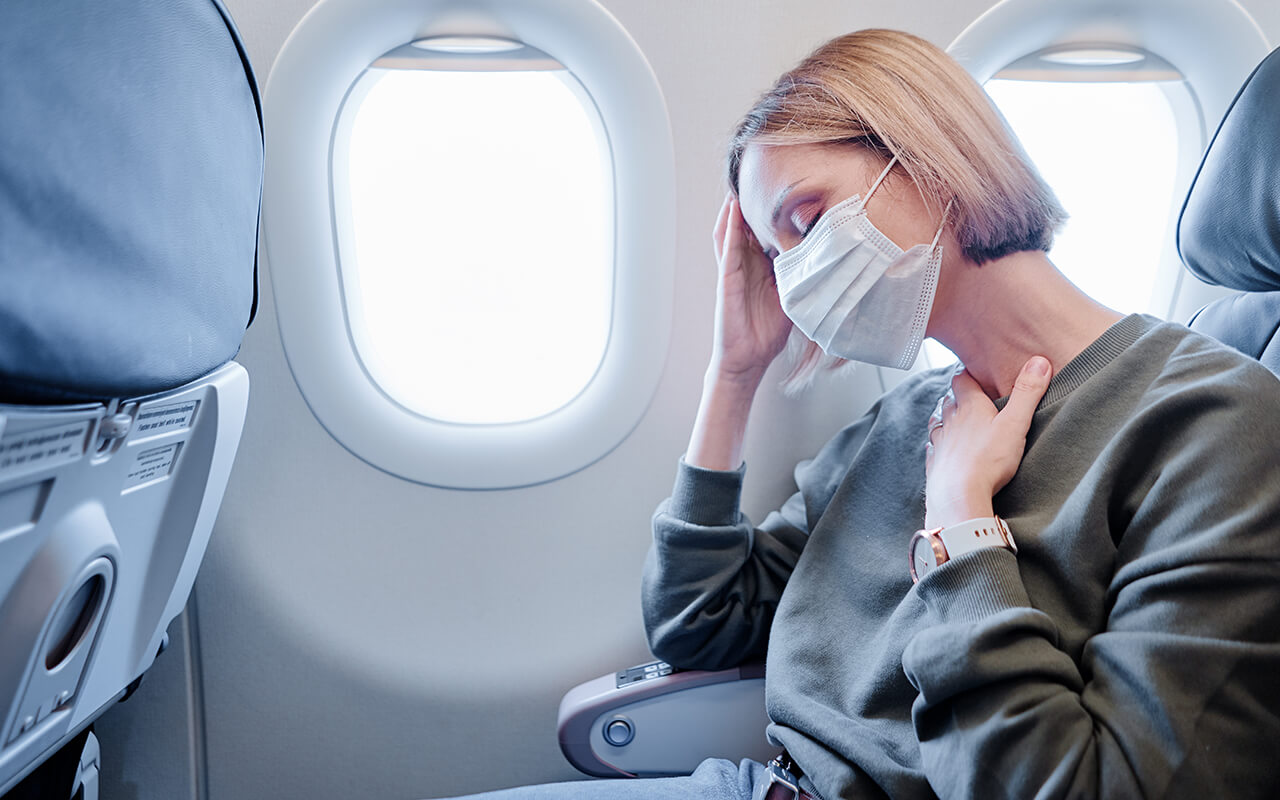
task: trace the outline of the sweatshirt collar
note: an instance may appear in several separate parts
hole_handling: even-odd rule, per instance
[[[1104,333],[1058,371],[1052,379],[1038,407],[1042,408],[1061,400],[1134,344],[1138,339],[1161,323],[1157,318],[1141,314],[1130,314],[1112,325]]]
[[[1037,408],[1042,409],[1065,398],[1078,387],[1130,347],[1142,336],[1163,322],[1159,319],[1145,314],[1130,314],[1113,324],[1099,337],[1059,370],[1054,375]],[[1005,395],[994,402],[996,409],[1003,409],[1009,398]]]

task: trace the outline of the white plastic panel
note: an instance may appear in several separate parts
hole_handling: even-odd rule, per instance
[[[248,379],[244,369],[232,361],[204,378],[169,392],[125,401],[119,404],[39,407],[0,405],[0,794],[7,790],[22,774],[89,721],[153,663],[169,622],[183,609],[204,554],[239,441],[248,402]]]
[[[275,62],[265,93],[267,155],[263,202],[264,234],[281,333],[290,368],[313,413],[339,442],[372,465],[413,481],[454,488],[498,488],[536,484],[569,474],[604,456],[629,434],[649,406],[665,359],[670,324],[674,235],[674,159],[664,100],[646,60],[616,20],[591,0],[495,0],[464,14],[444,0],[381,0],[323,0],[298,24]],[[599,110],[613,155],[613,212],[616,231],[609,341],[593,379],[565,406],[532,420],[511,424],[467,425],[447,423],[414,412],[382,392],[363,366],[344,316],[344,296],[336,254],[329,162],[334,130],[345,94],[362,72],[382,55],[411,41],[437,35],[496,35],[524,43],[553,57],[575,76]],[[503,216],[510,213],[497,186],[491,206],[475,210],[494,219],[494,236],[500,236]]]

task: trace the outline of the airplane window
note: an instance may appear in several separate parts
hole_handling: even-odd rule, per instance
[[[1164,314],[1180,268],[1173,254],[1173,227],[1187,175],[1204,143],[1199,103],[1183,76],[1162,58],[1136,48],[1095,46],[1091,47],[1052,47],[1016,60],[984,83],[984,87],[1070,216],[1056,236],[1050,258],[1075,285],[1100,302],[1119,311]],[[957,357],[939,343],[928,339],[922,349],[925,365],[932,367],[954,363]]]
[[[415,413],[445,422],[468,424],[512,423],[540,417],[566,405],[592,380],[604,354],[610,331],[614,260],[612,159],[598,110],[578,80],[559,64],[517,42],[451,37],[393,51],[366,71],[341,113],[349,116],[349,134],[335,142],[335,212],[350,214],[349,242],[340,242],[340,265],[354,345],[371,378],[393,399]],[[344,193],[337,171],[346,169]]]
[[[1049,254],[1057,267],[1085,293],[1107,306],[1122,312],[1162,313],[1156,289],[1167,241],[1172,235],[1173,216],[1170,212],[1179,165],[1179,126],[1171,96],[1185,104],[1192,102],[1191,92],[1181,80],[1127,82],[1022,80],[996,77],[984,86],[1069,214]],[[929,339],[922,350],[929,367],[952,364],[958,359],[940,343]]]
[[[1179,163],[1179,126],[1169,94],[1178,93],[1190,100],[1190,92],[1181,80],[1153,81],[1054,81],[995,78],[984,85],[1047,182],[1051,185],[1071,217],[1057,235],[1050,258],[1079,288],[1106,305],[1123,312],[1150,311],[1165,241],[1172,236],[1170,205],[1174,197]]]
[[[1175,238],[1176,220],[1215,123],[1226,110],[1243,80],[1271,48],[1259,25],[1236,0],[1183,0],[1158,4],[1145,0],[1108,0],[1104,3],[1055,0],[999,0],[964,29],[947,48],[988,92],[1071,217],[1057,237],[1050,258],[1082,289],[1118,311],[1147,313],[1182,321],[1218,295],[1215,289],[1188,277],[1180,265]],[[954,358],[931,340],[923,351],[934,367]]]
[[[508,489],[558,480],[602,459],[638,429],[663,375],[671,330],[675,253],[675,157],[667,108],[655,74],[629,32],[595,0],[489,0],[461,17],[450,0],[319,0],[289,36],[270,72],[263,103],[267,129],[262,228],[281,340],[291,373],[308,409],[329,435],[371,466],[406,480],[449,489]]]

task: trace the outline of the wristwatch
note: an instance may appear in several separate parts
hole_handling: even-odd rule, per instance
[[[1007,524],[998,516],[973,519],[947,527],[916,531],[909,543],[909,567],[913,582],[917,582],[939,566],[956,557],[986,547],[1002,547],[1016,553],[1017,548]]]

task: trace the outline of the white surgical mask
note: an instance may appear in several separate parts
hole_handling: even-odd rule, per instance
[[[830,209],[817,221],[803,242],[775,258],[774,267],[782,308],[796,326],[831,356],[907,370],[914,363],[926,331],[943,253],[938,244],[950,205],[932,243],[903,251],[869,221],[864,206],[896,162],[896,155],[870,188],[865,199],[856,195]]]

